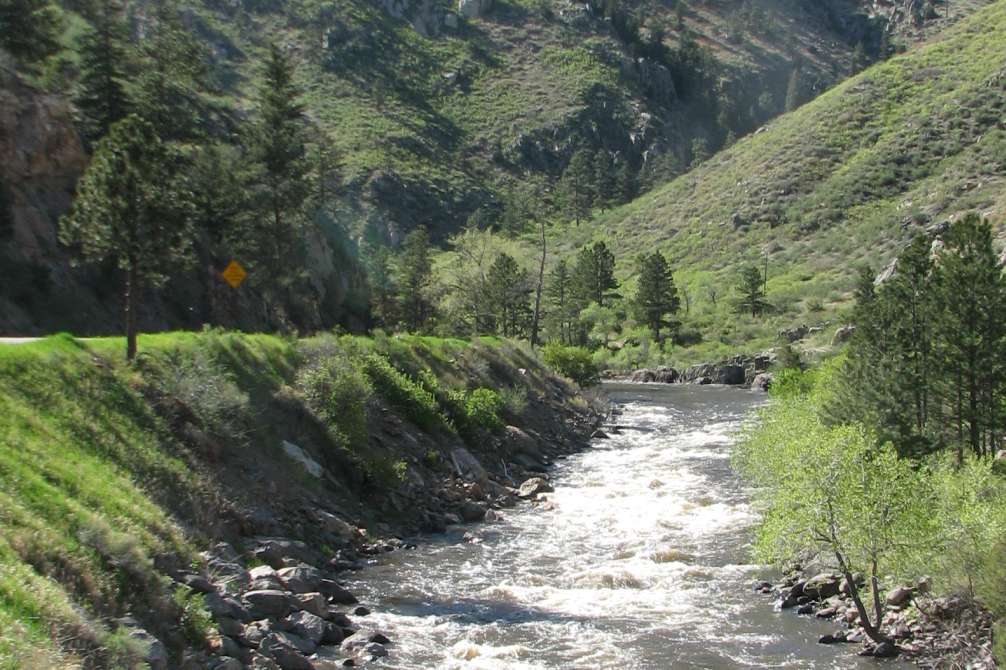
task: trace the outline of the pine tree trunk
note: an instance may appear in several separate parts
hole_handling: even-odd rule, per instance
[[[137,353],[136,303],[136,293],[138,289],[138,275],[135,258],[131,257],[128,262],[130,267],[127,271],[124,301],[124,316],[127,345],[126,360],[132,363]]]
[[[538,344],[540,310],[543,288],[547,249],[546,244],[546,237],[544,223],[543,219],[539,222],[541,238],[541,256],[537,288],[536,292],[535,303],[530,343],[533,350]]]

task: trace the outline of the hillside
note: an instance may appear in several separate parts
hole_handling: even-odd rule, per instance
[[[1006,128],[1006,71],[1001,55],[1006,19],[1006,2],[997,2],[947,31],[944,37],[865,71],[712,158],[688,174],[622,208],[602,214],[588,226],[566,231],[570,248],[590,238],[606,239],[620,257],[623,276],[628,277],[634,254],[656,247],[668,254],[680,285],[692,296],[686,327],[704,331],[707,339],[698,351],[750,349],[772,345],[778,330],[800,324],[833,323],[808,344],[826,344],[849,300],[854,274],[861,263],[880,271],[909,237],[974,209],[999,224],[1006,213]],[[769,296],[778,313],[762,321],[732,314],[728,303],[741,265],[763,267],[767,262]]]
[[[269,646],[253,638],[252,619],[278,618],[240,596],[251,588],[287,588],[260,567],[311,564],[331,578],[319,603],[287,596],[291,603],[339,625],[324,636],[334,657],[316,667],[334,667],[353,651],[338,651],[342,635],[367,624],[351,614],[354,599],[334,581],[360,559],[402,545],[395,537],[482,518],[490,507],[515,504],[512,479],[582,445],[595,417],[574,388],[515,345],[497,340],[465,341],[428,338],[315,338],[296,342],[268,336],[242,336],[218,332],[146,336],[137,366],[117,364],[123,344],[119,338],[78,341],[64,335],[29,344],[0,344],[0,516],[0,669],[13,670],[64,668],[134,668],[145,657],[153,668],[218,668],[228,655],[250,661]],[[273,585],[252,587],[246,570],[258,566],[255,578]],[[467,483],[453,474],[461,466],[476,483]]]
[[[614,15],[590,4],[555,0],[466,1],[457,6],[444,0],[361,0],[223,3],[193,0],[179,3],[187,31],[208,54],[208,89],[200,93],[203,128],[212,141],[233,142],[253,110],[253,96],[270,42],[293,55],[312,141],[335,149],[335,175],[324,210],[307,233],[306,274],[312,279],[285,322],[272,317],[257,290],[246,289],[234,300],[215,274],[228,262],[214,249],[200,249],[199,270],[152,295],[140,318],[144,328],[197,327],[206,322],[248,329],[291,327],[309,331],[338,324],[356,330],[368,325],[368,283],[354,258],[359,242],[397,245],[408,231],[425,224],[439,241],[460,228],[478,209],[497,218],[511,194],[533,186],[548,195],[578,145],[602,152],[631,172],[645,189],[679,173],[698,156],[751,131],[784,110],[791,82],[797,99],[807,99],[846,77],[861,59],[876,59],[886,30],[894,44],[921,37],[973,12],[984,0],[957,1],[949,18],[937,14],[919,24],[905,21],[905,8],[914,3],[758,1],[738,6],[735,2],[624,2]],[[4,117],[0,146],[0,173],[13,232],[0,246],[6,266],[0,294],[0,327],[10,332],[112,332],[119,320],[110,267],[73,269],[55,234],[57,217],[66,212],[76,179],[88,161],[71,105],[79,65],[74,46],[86,27],[79,2],[62,2],[63,49],[36,72],[3,70]],[[150,24],[151,3],[127,2],[123,18],[137,47]],[[135,62],[127,74],[137,77],[142,67]]]

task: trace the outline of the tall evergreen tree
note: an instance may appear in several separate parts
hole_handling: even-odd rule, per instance
[[[959,460],[966,444],[978,456],[994,454],[1002,432],[1005,372],[1001,350],[1006,332],[1006,286],[992,246],[992,229],[990,224],[973,213],[953,223],[943,239],[944,248],[939,252],[937,264],[940,310],[935,320],[945,381],[942,391],[943,406],[947,408],[960,446]]]
[[[562,176],[559,187],[561,202],[567,216],[573,219],[577,225],[589,215],[595,198],[595,174],[593,162],[593,155],[588,149],[580,149],[574,153]]]
[[[676,314],[680,307],[680,300],[669,265],[662,253],[656,251],[651,254],[640,256],[638,270],[639,282],[634,302],[643,320],[650,329],[658,343],[662,341],[661,329],[673,329],[676,323],[668,318]]]
[[[370,298],[371,312],[375,325],[386,328],[394,326],[398,319],[398,289],[395,276],[391,266],[391,254],[387,247],[379,246],[365,256],[365,265],[370,291]]]
[[[603,210],[615,202],[617,185],[614,163],[610,154],[602,148],[597,151],[594,158],[594,206]]]
[[[263,80],[259,88],[257,116],[250,131],[248,151],[252,164],[249,187],[252,207],[247,240],[255,261],[263,268],[262,279],[287,285],[300,270],[303,245],[304,204],[310,193],[310,165],[307,159],[304,110],[299,100],[300,91],[294,81],[294,66],[290,59],[279,47],[272,45],[264,67]]]
[[[59,20],[50,0],[0,0],[0,48],[4,49],[24,64],[31,64],[43,60],[59,50],[58,36],[59,28]]]
[[[622,159],[616,170],[615,176],[616,190],[616,199],[619,204],[623,204],[628,202],[635,198],[638,192],[638,181],[636,171],[628,160]]]
[[[612,296],[611,292],[619,287],[614,275],[615,257],[603,241],[598,241],[591,245],[584,248],[579,252],[573,274],[573,296],[579,310],[593,302],[603,307],[606,299]]]
[[[180,192],[178,179],[171,168],[177,164],[176,158],[161,141],[153,127],[134,114],[113,125],[108,136],[99,142],[90,165],[78,184],[77,195],[71,212],[60,221],[60,238],[64,243],[78,248],[85,259],[91,261],[114,259],[124,274],[124,317],[127,342],[127,359],[132,361],[137,351],[137,310],[141,293],[145,286],[157,286],[166,281],[169,272],[187,259],[191,242],[189,196]]]
[[[763,278],[760,271],[754,266],[746,266],[741,269],[736,288],[738,296],[735,302],[735,310],[739,313],[749,312],[755,319],[771,306],[766,300]]]
[[[432,275],[432,266],[430,258],[430,239],[426,227],[419,227],[410,232],[406,237],[398,261],[398,282],[401,293],[401,313],[406,326],[413,332],[419,332],[424,328],[430,316],[430,304],[426,294]]]
[[[516,337],[527,332],[531,318],[530,299],[532,287],[528,271],[520,266],[513,257],[505,253],[500,253],[496,257],[489,269],[484,287],[484,298],[489,314],[493,320],[496,332],[506,337]]]
[[[173,0],[164,0],[153,4],[150,31],[140,43],[141,66],[133,97],[133,110],[150,122],[164,140],[188,140],[199,135],[202,115],[199,94],[206,86],[207,54],[186,27]]]
[[[75,103],[79,111],[83,135],[90,141],[94,142],[107,134],[112,124],[126,116],[131,106],[125,88],[127,56],[126,44],[127,34],[121,15],[123,11],[121,3],[117,0],[107,0],[100,4],[92,19],[92,28],[83,35],[78,48],[80,59],[80,75],[75,96]]]
[[[552,327],[558,330],[560,341],[565,344],[572,344],[572,325],[576,316],[573,299],[573,277],[565,260],[560,260],[550,272],[544,288],[548,314]]]

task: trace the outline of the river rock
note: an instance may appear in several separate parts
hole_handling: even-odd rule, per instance
[[[313,663],[306,658],[303,653],[276,636],[269,636],[260,647],[261,652],[273,660],[283,670],[315,670]]]
[[[913,594],[912,589],[908,587],[900,586],[892,590],[887,594],[886,601],[887,605],[895,607],[900,607],[906,605],[911,601]]]
[[[243,670],[246,665],[236,658],[230,657],[221,657],[217,665],[213,666],[213,670]]]
[[[276,574],[286,585],[289,590],[299,594],[304,593],[317,592],[321,581],[323,577],[321,573],[317,568],[304,564],[298,566],[285,568],[278,570]]]
[[[311,641],[316,646],[320,644],[325,635],[326,623],[322,618],[309,612],[301,611],[287,617],[284,621],[286,629],[290,632]]]
[[[832,346],[839,346],[849,341],[855,333],[856,327],[853,325],[847,325],[838,328],[835,332],[832,339]]]
[[[767,392],[769,389],[773,380],[773,373],[760,373],[753,379],[751,386],[752,390]]]
[[[518,491],[518,497],[522,499],[536,498],[539,494],[552,492],[555,490],[550,483],[541,477],[533,477],[522,483]]]
[[[316,616],[324,618],[328,616],[329,608],[327,600],[325,596],[319,592],[296,595],[293,600],[293,606],[303,611],[308,612]]]
[[[897,646],[890,642],[882,642],[873,649],[873,656],[879,658],[893,658],[899,655],[900,650]]]
[[[486,515],[486,509],[481,505],[472,501],[463,501],[458,509],[460,515],[463,521],[470,523],[482,521]]]
[[[314,515],[324,530],[348,542],[356,538],[358,534],[356,529],[350,524],[335,515],[323,510],[314,510]]]
[[[487,480],[488,476],[486,471],[477,458],[466,449],[462,448],[456,448],[451,453],[451,458],[457,474],[466,480],[481,483]]]
[[[822,573],[813,577],[806,582],[803,589],[804,594],[812,598],[819,600],[824,600],[838,594],[840,585],[840,577],[829,573]]]
[[[245,593],[243,597],[248,606],[249,613],[253,619],[260,619],[272,616],[281,617],[286,615],[290,609],[290,603],[285,592],[278,590],[257,590]]]
[[[343,605],[353,605],[359,602],[354,595],[333,580],[326,579],[322,579],[319,584],[319,591],[329,599],[333,603]]]

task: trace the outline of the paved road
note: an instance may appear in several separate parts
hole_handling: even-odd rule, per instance
[[[34,342],[39,340],[42,338],[32,337],[0,337],[0,344],[22,344]]]

